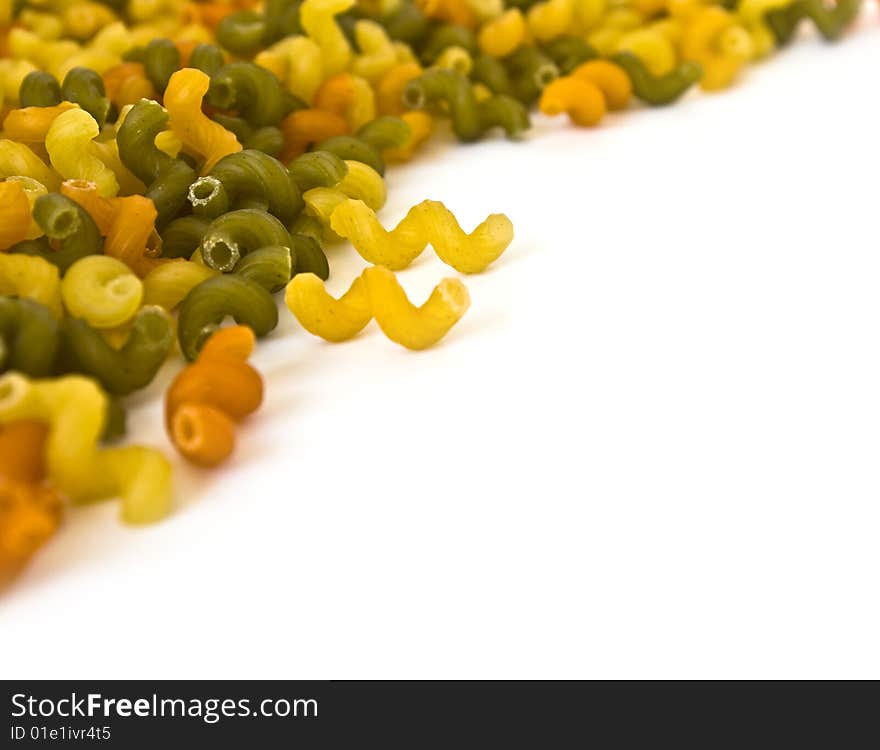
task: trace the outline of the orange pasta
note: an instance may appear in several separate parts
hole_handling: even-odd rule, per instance
[[[29,419],[11,422],[0,427],[0,477],[18,482],[33,483],[41,481],[45,476],[44,449],[48,431],[47,425],[39,421]]]
[[[605,99],[600,88],[588,80],[571,76],[558,78],[545,87],[539,102],[539,108],[542,113],[549,115],[556,115],[565,112],[574,124],[581,126],[593,126],[599,123],[606,111]]]
[[[13,140],[28,144],[43,143],[53,122],[60,114],[73,108],[79,108],[77,104],[65,101],[55,106],[47,107],[34,106],[11,110],[3,122],[4,137]]]
[[[172,441],[182,455],[194,463],[204,466],[215,466],[227,458],[233,450],[235,441],[234,423],[255,411],[263,401],[263,382],[258,372],[246,362],[254,346],[254,334],[247,326],[232,326],[218,331],[206,341],[195,362],[180,372],[167,391],[165,404],[166,426]]]
[[[181,12],[183,24],[197,24],[213,30],[224,18],[240,9],[236,4],[220,2],[189,2],[183,8]]]
[[[139,62],[124,62],[105,71],[102,76],[104,83],[107,97],[119,108],[138,102],[142,98],[158,99],[158,95],[145,73],[145,67]]]
[[[478,24],[476,15],[466,0],[417,0],[417,4],[426,16],[458,25],[473,28]]]
[[[0,250],[5,250],[26,238],[30,227],[31,217],[30,203],[20,182],[14,181],[0,182]]]
[[[417,62],[408,62],[393,66],[381,77],[376,88],[376,101],[379,114],[386,115],[399,115],[405,111],[402,99],[403,90],[409,82],[422,74],[423,68]]]
[[[367,122],[375,118],[375,95],[370,85],[364,78],[344,72],[334,75],[326,79],[315,92],[313,103],[313,108],[331,112],[344,118],[351,130],[355,130]]]
[[[201,71],[193,68],[184,68],[175,72],[170,79],[164,95],[164,103],[169,115],[169,127],[178,137],[186,148],[203,157],[202,174],[206,174],[223,156],[241,151],[242,147],[233,133],[207,117],[202,110],[202,102],[210,84],[210,77]]]
[[[282,120],[280,127],[284,140],[284,148],[281,155],[281,160],[286,162],[305,152],[310,145],[330,137],[349,134],[348,124],[343,117],[335,113],[319,109],[303,109],[292,113]]]
[[[418,110],[403,113],[399,116],[406,122],[410,129],[410,136],[408,141],[398,148],[386,149],[383,153],[384,158],[389,161],[406,161],[413,157],[418,148],[433,134],[434,124],[432,116],[425,112]]]
[[[56,531],[61,518],[61,499],[57,492],[41,484],[22,482],[0,477],[0,584],[5,584],[18,573],[27,561]]]
[[[95,183],[83,180],[65,180],[61,187],[61,193],[80,204],[92,217],[102,235],[106,237],[104,253],[125,262],[138,276],[143,277],[158,264],[168,261],[154,257],[161,251],[161,241],[155,229],[156,209],[151,199],[138,195],[110,198],[99,196]]]
[[[629,77],[623,69],[613,63],[606,60],[591,60],[580,65],[572,71],[571,76],[592,82],[601,90],[609,110],[618,110],[626,107],[632,95],[632,87]]]

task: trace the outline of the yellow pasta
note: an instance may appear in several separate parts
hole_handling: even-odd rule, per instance
[[[481,50],[486,54],[496,57],[505,57],[514,51],[525,41],[528,29],[524,16],[518,8],[511,8],[479,29],[478,42]]]
[[[101,450],[97,446],[103,429],[107,411],[107,398],[93,380],[78,375],[45,380],[31,380],[17,373],[8,373],[0,378],[0,424],[22,419],[36,419],[44,422],[50,427],[46,448],[46,462],[49,481],[76,503],[120,496],[122,519],[134,523],[151,522],[163,517],[171,508],[170,466],[165,458],[155,450],[135,446]]]
[[[90,114],[80,108],[66,110],[53,121],[46,136],[46,147],[53,167],[64,179],[81,179],[94,182],[98,187],[99,194],[106,197],[115,196],[119,190],[119,184],[114,173],[95,155],[92,140],[101,132],[98,123]]]
[[[374,210],[378,210],[385,205],[387,197],[387,187],[382,177],[370,166],[362,162],[351,160],[346,160],[348,171],[344,178],[334,188],[340,191],[347,197],[361,200]]]
[[[765,21],[766,14],[771,11],[783,9],[791,5],[794,0],[741,0],[736,9],[738,18],[751,37],[753,46],[753,54],[755,58],[763,58],[773,51],[776,45],[775,37]]]
[[[397,51],[384,28],[381,24],[368,20],[359,20],[355,25],[355,38],[361,53],[354,58],[350,69],[354,74],[372,82],[384,75],[389,69],[397,64]]]
[[[257,54],[255,62],[271,70],[285,85],[288,91],[308,102],[312,101],[315,93],[324,79],[324,72],[321,48],[316,42],[306,36],[293,36],[282,40],[271,47]]]
[[[429,243],[443,262],[464,273],[479,273],[502,254],[513,239],[513,226],[504,214],[492,214],[469,235],[464,232],[451,212],[440,202],[428,200],[414,206],[395,228],[389,231],[385,230],[377,218],[374,211],[361,201],[351,199],[338,203],[333,211],[330,223],[331,229],[341,237],[348,239],[363,258],[369,262],[395,270],[403,269],[412,263]]]
[[[735,16],[722,8],[713,5],[693,15],[684,27],[681,42],[681,50],[683,59],[699,62],[703,69],[703,75],[699,84],[705,90],[717,90],[727,87],[733,82],[740,70],[752,56],[753,48],[750,35],[738,22]]]
[[[165,92],[164,103],[169,115],[169,126],[185,146],[203,157],[202,174],[206,174],[223,156],[240,151],[242,147],[233,133],[207,117],[201,110],[203,97],[207,93],[210,83],[210,77],[198,69],[184,68],[172,74]]]
[[[470,305],[470,298],[466,287],[458,278],[444,278],[434,289],[426,302],[419,307],[412,304],[393,273],[389,269],[377,266],[365,269],[363,275],[367,288],[373,317],[388,338],[409,349],[418,350],[427,348],[438,342],[466,312]]]
[[[454,45],[446,48],[443,51],[436,59],[434,63],[434,67],[451,70],[465,76],[469,74],[473,66],[473,59],[469,52],[461,46]]]
[[[300,22],[307,35],[320,47],[323,71],[325,77],[348,70],[353,55],[351,47],[345,35],[335,21],[335,16],[351,8],[356,0],[305,0],[300,9]]]
[[[303,327],[311,333],[331,342],[340,342],[350,339],[362,330],[372,318],[372,314],[366,284],[362,278],[356,278],[347,292],[337,300],[327,293],[323,283],[319,277],[310,273],[296,275],[288,284],[285,294],[285,303]]]
[[[406,161],[412,158],[418,148],[431,137],[434,129],[434,119],[427,113],[420,110],[406,112],[400,115],[410,128],[410,136],[408,141],[398,148],[386,149],[383,153],[384,158],[389,161]]]
[[[575,7],[574,0],[548,0],[532,5],[527,14],[527,23],[530,30],[539,41],[546,41],[567,33],[573,24]]]
[[[29,177],[43,184],[50,191],[57,191],[61,181],[61,177],[35,154],[27,145],[6,139],[0,139],[0,178],[4,179],[15,176]]]
[[[57,267],[40,257],[21,254],[12,254],[0,253],[0,294],[9,295],[32,299],[46,306],[56,318],[62,318],[62,308],[59,271]]]
[[[74,262],[64,275],[61,286],[62,299],[68,312],[75,317],[83,319],[94,327],[108,329],[123,325],[133,317],[140,307],[144,296],[143,284],[125,263],[107,255],[89,255]]]
[[[61,15],[65,35],[83,41],[91,38],[102,28],[118,20],[115,13],[108,6],[89,0],[80,0],[64,8]]]
[[[213,276],[219,275],[219,272],[206,266],[203,262],[196,262],[184,260],[177,260],[161,264],[148,273],[143,280],[143,305],[158,305],[169,311],[173,310],[196,285]]]
[[[623,34],[615,46],[615,52],[631,52],[639,58],[653,75],[660,76],[670,72],[678,62],[675,47],[668,37],[659,30],[650,27],[640,29]]]

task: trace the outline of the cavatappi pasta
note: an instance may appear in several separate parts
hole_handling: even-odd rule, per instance
[[[492,214],[468,233],[441,202],[426,199],[414,205],[393,228],[379,215],[387,201],[387,165],[416,158],[444,119],[464,143],[498,135],[520,140],[531,126],[530,109],[548,116],[563,114],[576,126],[605,126],[636,101],[652,106],[670,105],[694,90],[717,91],[738,84],[746,67],[789,44],[799,30],[811,27],[826,41],[839,40],[854,23],[860,0],[282,0],[219,2],[22,0],[0,6],[0,498],[0,582],[10,579],[60,526],[65,508],[101,498],[120,498],[122,519],[136,524],[158,520],[171,510],[171,466],[154,448],[104,444],[123,433],[126,398],[149,385],[164,366],[177,372],[165,395],[165,423],[172,446],[197,467],[217,466],[232,454],[239,422],[263,402],[263,379],[248,362],[257,339],[273,333],[278,323],[277,292],[304,329],[332,343],[352,339],[373,320],[388,338],[410,349],[425,349],[445,336],[470,307],[469,292],[458,278],[441,279],[421,307],[412,303],[397,276],[430,245],[438,259],[462,274],[481,273],[513,242],[513,226],[505,214]],[[348,242],[367,265],[338,298],[325,285],[342,242]]]

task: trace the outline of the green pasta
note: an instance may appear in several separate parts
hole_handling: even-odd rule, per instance
[[[481,54],[475,59],[469,76],[473,82],[484,84],[492,93],[513,96],[514,89],[507,69],[501,61],[489,55]]]
[[[211,77],[225,64],[225,60],[222,50],[216,45],[208,43],[203,43],[196,46],[190,55],[187,65],[189,67],[199,69]]]
[[[556,66],[561,75],[567,75],[580,65],[599,56],[595,49],[587,42],[580,37],[572,35],[562,35],[544,44],[543,51]]]
[[[210,88],[206,98],[211,106],[235,111],[245,120],[254,127],[277,125],[284,116],[294,109],[304,106],[284,90],[276,77],[268,70],[251,62],[233,62],[224,66],[211,77]]]
[[[267,46],[280,39],[293,35],[302,33],[302,28],[300,22],[300,8],[302,3],[297,0],[266,0],[263,12],[265,23],[265,31],[263,41],[263,46]]]
[[[96,120],[99,126],[103,126],[111,109],[111,104],[105,93],[103,78],[93,70],[85,67],[78,66],[71,69],[65,77],[61,85],[60,90],[63,100],[70,101],[78,104]]]
[[[120,398],[114,397],[108,397],[107,404],[106,417],[103,431],[101,437],[101,442],[112,442],[124,437],[126,430],[127,414],[124,406]]]
[[[803,9],[804,14],[813,20],[814,24],[825,39],[831,41],[838,39],[856,18],[860,9],[860,0],[837,0],[833,8],[829,8],[822,0],[797,0]]]
[[[428,36],[420,50],[420,55],[423,62],[429,65],[435,61],[445,49],[454,46],[464,48],[472,57],[478,53],[478,46],[476,34],[472,30],[465,27],[452,24],[445,24],[435,28]]]
[[[215,32],[218,43],[224,48],[237,55],[245,57],[253,55],[264,47],[264,39],[267,35],[267,23],[263,14],[253,10],[243,10],[229,15],[222,19],[216,28]]]
[[[174,339],[172,322],[169,314],[159,306],[145,306],[137,312],[126,343],[119,349],[113,349],[100,333],[83,320],[69,317],[62,324],[62,360],[65,369],[94,377],[106,389],[113,394],[126,395],[149,384],[169,353]]]
[[[355,136],[347,136],[343,135],[329,138],[316,144],[314,148],[317,151],[322,151],[330,153],[343,160],[358,161],[368,165],[381,175],[384,174],[386,166],[383,157],[375,147]]]
[[[511,97],[503,95],[496,95],[477,103],[471,82],[460,74],[449,70],[431,69],[407,84],[403,93],[404,103],[410,108],[419,109],[441,101],[447,103],[455,135],[464,142],[478,140],[487,131],[496,126],[504,129],[508,137],[516,137],[529,127],[528,113],[522,103]]]
[[[295,262],[293,274],[312,273],[325,281],[329,277],[329,263],[317,237],[311,234],[291,232],[291,251]],[[320,232],[320,224],[317,228]]]
[[[780,8],[776,8],[765,13],[764,18],[773,35],[778,46],[785,46],[790,42],[798,26],[805,16],[802,4],[796,1]]]
[[[380,116],[362,126],[356,133],[357,137],[380,152],[385,149],[402,147],[409,140],[411,133],[409,125],[399,117],[389,116]]]
[[[46,235],[36,240],[22,242],[10,248],[9,252],[39,256],[57,266],[62,273],[77,260],[91,254],[101,253],[103,249],[103,241],[94,221],[88,213],[74,201],[58,193],[51,193],[41,196],[35,201],[33,209],[33,218]]]
[[[257,209],[240,209],[223,214],[212,222],[202,240],[202,258],[206,265],[222,272],[228,272],[233,269],[241,257],[252,251],[266,246],[279,245],[291,247],[290,234],[280,220],[268,212]]]
[[[27,74],[20,85],[19,92],[19,102],[22,107],[37,106],[42,107],[55,106],[62,101],[61,88],[56,78],[51,74],[47,72],[35,70]]]
[[[428,33],[431,27],[430,21],[416,4],[410,0],[402,0],[395,9],[381,20],[389,37],[394,40],[401,41],[411,45],[416,45],[422,41]]]
[[[280,128],[273,126],[265,126],[255,130],[242,141],[243,148],[262,152],[272,157],[277,158],[281,153],[284,147],[284,138]]]
[[[148,186],[145,195],[154,201],[157,211],[156,227],[160,229],[179,214],[186,203],[189,187],[196,178],[195,170],[182,159],[174,159],[155,146],[155,137],[167,127],[168,113],[154,100],[142,99],[133,106],[117,132],[117,141],[120,159],[126,167]]]
[[[178,320],[178,337],[182,353],[189,360],[194,360],[204,342],[218,327],[226,317],[231,316],[237,323],[249,326],[258,337],[266,334],[276,327],[278,320],[277,306],[271,294],[258,284],[235,274],[228,274],[208,279],[192,289],[180,305]]]
[[[513,96],[527,106],[531,105],[538,98],[545,87],[559,76],[559,70],[553,60],[537,48],[530,45],[523,45],[505,59],[513,89]]]
[[[147,45],[144,51],[142,60],[146,75],[159,93],[165,92],[170,76],[180,68],[180,56],[177,48],[171,40],[159,38],[151,40]]]
[[[30,299],[20,299],[0,295],[0,373],[12,369],[33,377],[45,377],[53,372],[59,345],[59,324],[46,307]]]
[[[640,99],[651,106],[662,106],[674,102],[702,77],[702,67],[696,62],[684,62],[665,75],[657,76],[650,73],[642,61],[634,54],[627,52],[621,52],[612,56],[611,60],[625,70],[631,81],[634,94]]]
[[[291,177],[302,193],[316,187],[332,187],[339,183],[348,173],[348,168],[344,160],[335,154],[328,151],[319,150],[303,154],[293,160],[288,167]]]
[[[165,228],[161,235],[162,241],[162,256],[168,258],[184,258],[189,259],[199,247],[204,236],[210,225],[210,219],[194,215],[181,217],[173,220]]]
[[[209,175],[197,179],[189,188],[187,195],[188,200],[192,207],[194,213],[198,216],[213,219],[228,211],[230,206],[229,197],[222,182],[214,176]]]
[[[285,223],[292,222],[304,206],[300,191],[288,170],[280,161],[260,151],[252,149],[246,149],[237,153],[229,154],[216,163],[209,176],[220,182],[228,198],[228,206],[240,207],[247,201],[257,200],[258,205],[265,205],[269,212]]]
[[[233,273],[257,284],[272,294],[285,286],[292,276],[296,263],[291,247],[275,245],[263,247],[253,251],[242,257],[233,269]]]

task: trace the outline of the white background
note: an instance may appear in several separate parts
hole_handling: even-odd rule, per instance
[[[177,465],[179,505],[170,519],[146,530],[121,526],[113,503],[78,511],[0,603],[0,673],[7,678],[78,678],[878,677],[880,525],[880,215],[880,24],[874,3],[858,31],[836,46],[809,39],[749,71],[736,89],[659,110],[637,109],[608,118],[593,132],[538,117],[527,143],[488,142],[466,147],[439,142],[413,165],[390,170],[386,223],[395,223],[411,204],[428,196],[448,203],[468,230],[492,210],[509,214],[518,234],[507,254],[485,274],[467,279],[474,305],[462,323],[436,349],[412,354],[387,341],[373,324],[353,342],[334,346],[311,338],[287,312],[254,360],[268,381],[266,406],[242,427],[236,459],[221,471],[203,472]],[[131,433],[167,450],[158,395],[173,373],[170,368],[131,413]],[[417,302],[449,270],[428,253],[400,277]],[[341,293],[362,264],[351,249],[334,250],[332,292]]]

